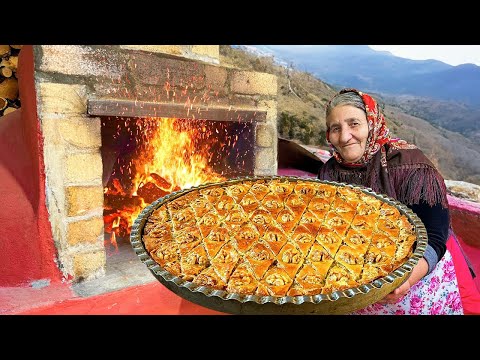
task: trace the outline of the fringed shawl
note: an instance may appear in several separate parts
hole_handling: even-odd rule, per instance
[[[318,178],[321,179],[354,184],[365,186],[370,188],[377,193],[381,193],[391,197],[407,205],[418,204],[422,200],[432,206],[440,202],[444,208],[448,207],[446,186],[443,178],[423,152],[414,146],[403,141],[393,140],[385,144],[364,167],[352,167],[340,164],[332,157],[320,168]]]

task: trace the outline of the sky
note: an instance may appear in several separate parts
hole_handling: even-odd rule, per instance
[[[425,60],[432,59],[441,61],[454,66],[467,63],[472,63],[480,67],[480,45],[369,45],[369,47],[375,50],[388,51],[392,53],[393,55],[414,60]]]

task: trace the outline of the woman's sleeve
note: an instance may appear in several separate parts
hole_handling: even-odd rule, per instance
[[[412,210],[420,219],[423,223],[426,229],[428,236],[428,244],[424,256],[428,264],[428,274],[432,271],[439,260],[442,258],[446,251],[446,244],[449,234],[449,228],[450,220],[448,208],[444,208],[442,205],[437,203],[432,206],[422,200],[419,204],[408,205]]]

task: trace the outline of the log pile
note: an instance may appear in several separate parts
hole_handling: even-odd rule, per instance
[[[19,53],[23,45],[0,45],[0,117],[16,110],[21,106],[19,94],[17,74],[18,58]]]

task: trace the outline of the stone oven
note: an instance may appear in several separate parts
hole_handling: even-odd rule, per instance
[[[128,220],[119,216],[107,216],[122,208],[115,194],[128,187],[137,207],[130,214],[133,220],[143,206],[156,197],[186,186],[194,186],[206,181],[246,175],[277,175],[276,77],[270,74],[246,71],[221,65],[218,45],[114,45],[104,46],[72,45],[33,45],[33,64],[37,115],[43,148],[39,153],[43,158],[45,181],[44,199],[55,252],[55,261],[63,277],[75,282],[102,277],[109,257],[118,249],[118,234],[128,240]],[[161,143],[189,136],[182,144],[171,143],[167,154],[152,167],[153,155],[166,149],[155,145],[148,135],[153,130]],[[174,172],[191,170],[193,154],[197,163],[201,163],[195,179],[181,184]],[[149,156],[140,165],[132,166],[133,156],[144,155],[147,148]],[[171,166],[166,171],[166,160],[178,160],[181,156],[186,164]],[[134,180],[136,174],[124,174],[132,171],[143,176],[142,181]],[[123,232],[117,232],[122,220]],[[137,147],[137,151],[124,151]]]

